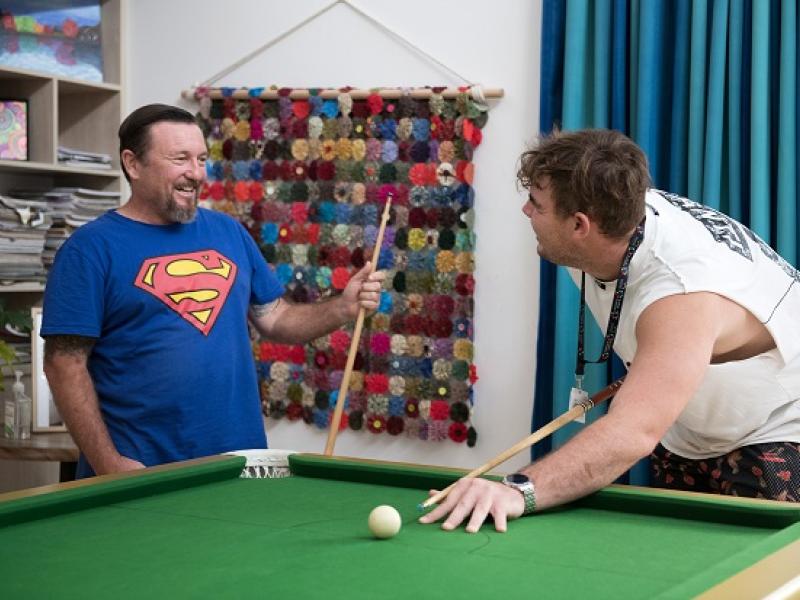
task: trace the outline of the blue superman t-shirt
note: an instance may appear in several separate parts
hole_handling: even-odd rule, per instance
[[[89,359],[89,370],[97,392],[104,421],[119,452],[148,466],[238,449],[266,447],[256,373],[248,332],[247,313],[249,304],[265,304],[281,296],[284,291],[247,231],[229,216],[200,208],[193,223],[158,226],[136,222],[112,211],[78,229],[61,248],[49,276],[44,299],[42,336],[65,334],[97,338]],[[77,476],[93,474],[82,456]]]

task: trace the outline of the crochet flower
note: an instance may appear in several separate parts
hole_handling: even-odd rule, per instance
[[[366,102],[369,110],[372,115],[377,115],[382,111],[383,107],[383,99],[380,95],[376,93],[372,93],[367,97]]]
[[[458,422],[454,422],[449,425],[448,431],[448,437],[453,441],[457,443],[462,443],[467,440],[468,430],[465,424]]]
[[[435,339],[433,342],[433,347],[431,355],[434,359],[448,359],[452,358],[453,341],[450,339],[445,338],[441,339]],[[448,368],[448,372],[452,372],[452,363]]]
[[[263,187],[260,182],[251,182],[248,188],[248,199],[255,202],[261,200],[263,196],[264,192]]]
[[[393,141],[385,141],[383,143],[380,158],[384,163],[392,163],[398,159],[398,148],[397,144]],[[392,166],[396,173],[396,167]]]
[[[332,277],[332,283],[334,288],[340,290],[345,288],[351,276],[349,272],[346,268],[342,267],[338,267],[333,270]]]
[[[396,136],[397,120],[389,118],[385,119],[379,124],[378,129],[380,133],[380,137],[385,140],[394,140]]]
[[[350,142],[350,155],[354,160],[361,161],[365,159],[367,151],[367,145],[364,139],[355,139]]]
[[[249,188],[246,182],[242,181],[239,181],[235,184],[234,189],[235,199],[241,202],[249,199]]]
[[[291,149],[291,153],[293,158],[298,161],[304,161],[308,158],[309,150],[309,145],[307,139],[296,139],[292,144]]]
[[[411,161],[418,163],[424,163],[428,161],[430,157],[430,149],[427,142],[415,142],[410,148],[408,152]]]
[[[302,266],[306,266],[308,263],[308,246],[303,244],[295,244],[292,249],[292,260],[294,264]]]
[[[327,139],[322,142],[321,156],[323,160],[328,161],[333,161],[336,157],[336,142],[331,139]]]
[[[455,260],[455,265],[457,270],[461,273],[472,273],[474,270],[474,255],[470,252],[463,252],[456,255]]]
[[[373,330],[378,331],[389,331],[390,317],[388,314],[376,313],[371,318],[371,326]]]
[[[406,117],[399,120],[395,131],[396,137],[401,140],[407,140],[411,137],[413,124],[411,119]]]
[[[384,395],[369,395],[367,403],[367,409],[370,413],[382,415],[388,414],[389,399]],[[369,394],[369,387],[367,384],[367,391]]]
[[[340,330],[330,333],[330,347],[334,350],[340,352],[347,352],[350,344],[350,336],[347,332]]]
[[[451,363],[449,361],[442,359],[436,359],[433,364],[433,375],[436,379],[443,380],[449,379],[452,369]]]
[[[346,224],[340,223],[334,227],[332,234],[333,234],[333,239],[337,245],[346,246],[350,243],[350,227]],[[339,205],[333,205],[334,209]]]
[[[455,285],[455,289],[457,293],[463,296],[471,295],[474,291],[474,280],[471,274],[467,273],[460,273],[456,278]]]
[[[415,335],[410,335],[406,337],[407,345],[407,354],[412,357],[418,357],[422,356],[425,348],[424,343],[422,337]]]
[[[335,156],[340,160],[349,160],[352,156],[352,144],[350,140],[346,138],[340,138],[336,141],[335,148]]]
[[[370,347],[373,353],[379,355],[383,355],[389,352],[390,348],[390,336],[384,333],[376,333],[370,337]]]
[[[418,404],[419,416],[426,420],[431,418],[431,400],[420,400]]]
[[[322,114],[329,119],[334,119],[338,115],[339,111],[339,105],[338,101],[333,99],[329,99],[324,102],[322,109]]]
[[[406,400],[405,409],[405,413],[409,418],[415,419],[419,417],[419,401],[414,398],[410,398]]]
[[[304,119],[308,117],[310,113],[311,106],[307,100],[294,100],[292,103],[292,111],[296,118],[300,119]]]
[[[430,123],[428,119],[421,118],[417,118],[412,121],[412,137],[418,141],[428,141],[430,134]]]
[[[343,115],[349,115],[353,108],[353,99],[349,93],[344,92],[340,94],[337,99],[339,112]]]
[[[274,118],[269,118],[264,121],[263,126],[263,135],[265,140],[276,140],[280,135],[280,123],[278,119]]]
[[[397,355],[403,355],[406,351],[407,346],[405,337],[399,334],[395,334],[391,336],[390,343],[390,349],[392,354]]]
[[[382,433],[386,428],[386,420],[384,416],[380,415],[367,415],[367,422],[369,431],[373,433]]]
[[[439,252],[436,256],[436,269],[442,273],[448,273],[454,270],[455,266],[455,257],[453,253],[447,250]]]
[[[310,107],[310,113],[309,113],[312,117],[316,117],[321,114],[323,104],[324,100],[320,96],[316,95],[309,96],[308,102]]]
[[[417,228],[413,228],[408,231],[408,248],[415,251],[422,250],[425,246],[428,239],[424,230]]]
[[[448,423],[445,421],[433,421],[429,423],[428,432],[428,439],[432,441],[444,441],[448,436]]]
[[[455,358],[466,361],[471,361],[473,357],[473,343],[467,339],[459,339],[454,342],[453,349],[453,353]]]
[[[308,119],[308,137],[313,140],[319,139],[322,135],[323,129],[324,124],[322,119],[318,116],[314,116]]]
[[[289,377],[289,367],[286,363],[282,362],[275,362],[270,369],[270,378],[274,381],[287,381]]]
[[[390,416],[387,421],[386,430],[390,435],[399,435],[404,429],[404,421],[401,417],[397,416]]]

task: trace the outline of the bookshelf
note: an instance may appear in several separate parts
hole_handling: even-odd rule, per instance
[[[43,188],[61,186],[120,191],[122,182],[122,174],[119,167],[117,133],[123,110],[123,52],[121,39],[124,0],[101,0],[101,36],[104,82],[89,82],[0,65],[0,84],[4,98],[26,99],[29,104],[28,161],[0,160],[0,193],[19,187]],[[59,164],[56,151],[60,145],[95,152],[109,154],[112,158],[112,169],[103,171]]]
[[[100,0],[101,16],[100,30],[103,65],[103,82],[86,81],[0,64],[0,87],[3,99],[23,99],[28,101],[28,161],[0,160],[0,195],[23,189],[45,191],[59,186],[119,192],[123,190],[123,177],[119,164],[117,131],[124,107],[123,90],[124,72],[123,23],[126,0]],[[44,284],[39,281],[0,281],[0,295],[7,308],[27,311],[41,304]],[[111,155],[111,169],[104,170],[61,164],[58,160],[58,146]],[[0,392],[0,400],[10,390],[9,367],[0,369],[5,379],[5,391]],[[26,390],[31,395],[30,367],[24,369]]]

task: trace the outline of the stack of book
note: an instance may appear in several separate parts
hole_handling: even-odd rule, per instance
[[[58,187],[46,191],[12,190],[9,194],[0,196],[0,282],[44,281],[47,269],[52,265],[56,252],[76,228],[119,206],[121,196],[120,192],[68,187]]]
[[[0,196],[0,283],[27,281],[44,282],[46,273],[42,258],[47,232],[52,222],[47,212],[46,203],[41,201],[18,199]]]
[[[69,194],[71,205],[69,210],[64,219],[67,225],[76,228],[100,216],[104,213],[120,206],[121,192],[93,190],[84,188],[54,188],[53,192],[57,191],[62,194]]]
[[[82,168],[107,170],[112,168],[111,161],[111,156],[107,154],[91,152],[59,146],[57,150],[59,163],[65,165]]]

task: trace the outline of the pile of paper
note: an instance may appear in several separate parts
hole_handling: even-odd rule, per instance
[[[107,154],[91,152],[60,146],[57,148],[58,154],[58,160],[60,164],[77,167],[92,169],[102,169],[106,170],[112,168],[111,161],[111,156]]]

